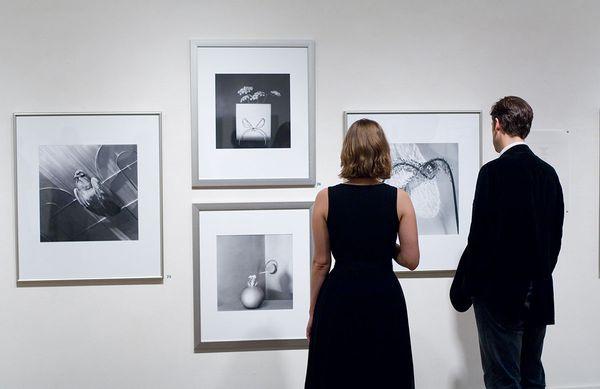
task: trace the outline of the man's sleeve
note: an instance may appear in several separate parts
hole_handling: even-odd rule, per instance
[[[450,297],[451,303],[455,309],[460,312],[464,312],[468,310],[472,304],[471,297],[468,292],[465,283],[465,268],[466,258],[469,254],[469,248],[467,245],[460,259],[450,290]]]
[[[467,256],[466,269],[467,284],[471,291],[472,295],[476,295],[481,289],[480,284],[486,285],[486,275],[491,265],[490,260],[491,258],[489,250],[493,249],[489,242],[493,239],[491,227],[493,222],[491,215],[493,208],[493,202],[492,195],[494,191],[492,187],[492,178],[488,168],[481,168],[478,178],[473,205],[472,218],[468,240],[468,245],[471,255]]]
[[[450,299],[455,309],[462,312],[467,310],[471,304],[471,297],[479,294],[485,284],[485,274],[488,267],[488,256],[484,254],[484,249],[488,247],[487,243],[490,239],[488,229],[490,221],[489,215],[491,208],[491,195],[492,191],[489,170],[485,166],[481,168],[478,176],[473,204],[471,225],[467,245],[460,260],[452,285],[450,292]]]
[[[551,250],[550,254],[551,256],[550,271],[552,272],[556,265],[561,247],[561,243],[563,230],[564,216],[564,201],[562,188],[559,180],[557,176],[556,183],[556,210],[554,214],[555,216],[554,230],[552,236],[551,243]]]

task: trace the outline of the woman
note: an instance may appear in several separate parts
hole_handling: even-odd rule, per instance
[[[392,268],[392,260],[413,271],[419,263],[418,237],[415,213],[410,199],[406,193],[381,181],[390,177],[391,169],[390,148],[380,124],[362,118],[351,126],[345,137],[341,154],[341,176],[346,182],[321,190],[316,197],[312,220],[314,251],[311,275],[311,292],[310,317],[307,327],[307,337],[309,341],[309,354],[305,389],[368,388],[414,388],[414,377],[406,306],[402,290]],[[335,268],[329,273],[332,253],[336,260]],[[395,244],[398,235],[400,246]]]

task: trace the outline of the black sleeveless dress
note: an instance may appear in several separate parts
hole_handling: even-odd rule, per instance
[[[400,389],[414,388],[414,376],[407,313],[403,292],[392,267],[396,238],[399,224],[396,205],[398,190],[394,187],[384,183],[371,185],[339,184],[328,188],[329,209],[327,223],[332,253],[336,264],[324,281],[316,302],[311,333],[305,389],[394,388]]]

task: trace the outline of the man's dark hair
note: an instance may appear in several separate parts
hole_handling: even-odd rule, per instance
[[[526,101],[519,97],[513,96],[506,96],[495,103],[492,107],[490,113],[493,119],[498,119],[503,130],[507,134],[511,136],[518,136],[525,140],[530,131],[533,118],[533,111],[531,107]]]

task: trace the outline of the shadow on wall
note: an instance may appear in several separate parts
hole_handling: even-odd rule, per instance
[[[452,384],[452,389],[471,389],[484,387],[478,341],[477,329],[472,307],[465,313],[461,313],[455,312],[456,326],[456,333],[460,344],[463,370],[460,374],[455,377]]]
[[[217,375],[219,377],[214,388],[219,389],[246,388],[290,388],[289,371],[286,373],[281,363],[281,356],[278,351],[268,352],[252,352],[227,353],[228,356],[227,363],[222,365]]]
[[[282,299],[289,298],[290,293],[293,289],[292,278],[288,269],[283,274],[282,273],[276,281],[276,291],[270,293],[274,296],[271,298],[277,298]],[[284,291],[286,292],[279,292]]]

